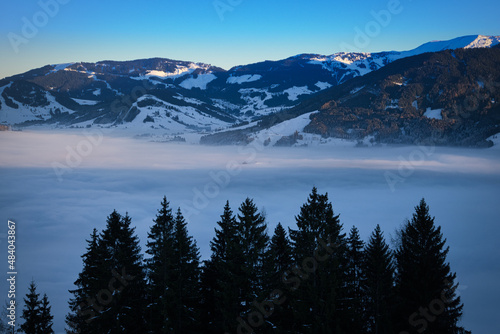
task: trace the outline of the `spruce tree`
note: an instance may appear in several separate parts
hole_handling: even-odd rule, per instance
[[[7,300],[4,307],[2,307],[2,311],[0,315],[0,333],[5,334],[13,332],[15,330],[8,323],[10,319],[8,318],[7,317],[8,313],[8,309],[10,306],[10,302]]]
[[[354,334],[366,332],[365,327],[365,322],[363,318],[363,306],[364,299],[361,287],[364,282],[362,267],[363,263],[363,243],[360,238],[358,229],[354,225],[350,231],[346,244],[345,263],[344,269],[343,286],[340,293],[339,307],[342,311],[342,327],[346,332]]]
[[[148,235],[146,254],[152,256],[146,260],[146,264],[148,281],[148,301],[147,320],[151,333],[169,333],[172,329],[173,325],[169,316],[172,312],[168,308],[172,306],[173,291],[169,285],[174,265],[172,258],[174,250],[174,219],[166,197],[164,197],[160,208]]]
[[[4,307],[2,307],[2,311],[0,315],[0,333],[4,334],[13,333],[14,333],[15,329],[10,325],[9,324],[10,319],[8,317],[7,319],[8,311],[9,306],[10,308],[10,304],[9,300],[7,300]]]
[[[109,268],[107,284],[102,286],[96,298],[103,308],[96,320],[102,328],[102,332],[111,334],[143,332],[145,327],[145,312],[146,300],[145,277],[138,237],[134,233],[135,228],[131,228],[131,220],[128,214],[122,216],[114,210],[107,220],[107,224],[100,237],[99,251],[104,260],[103,262],[104,268]]]
[[[314,187],[307,201],[301,208],[299,214],[296,218],[297,224],[297,230],[290,230],[290,237],[293,247],[295,266],[291,271],[287,271],[284,280],[291,291],[290,296],[294,314],[294,331],[302,333],[333,333],[340,325],[339,314],[336,309],[340,307],[337,298],[341,284],[342,269],[341,260],[344,256],[345,244],[345,234],[341,234],[342,228],[338,215],[334,214],[332,206],[328,199],[328,194],[318,194],[317,189]]]
[[[201,269],[200,282],[200,318],[201,328],[203,329],[203,333],[208,334],[218,334],[222,332],[221,328],[223,328],[223,321],[222,310],[219,309],[219,299],[217,295],[219,292],[219,286],[218,281],[219,277],[218,272],[218,266],[212,255],[210,259],[203,262]]]
[[[265,252],[269,238],[267,234],[267,225],[265,221],[265,217],[259,213],[257,208],[252,199],[246,198],[239,208],[237,231],[238,242],[242,253],[241,255],[243,260],[240,264],[242,270],[240,279],[241,303],[244,308],[245,306],[247,312],[251,310],[252,303],[259,295],[262,290],[262,278],[263,268],[262,268]]]
[[[174,221],[174,244],[172,256],[172,261],[174,265],[170,276],[171,278],[167,288],[172,290],[172,299],[169,303],[173,306],[171,309],[172,313],[167,315],[171,321],[173,330],[170,332],[179,334],[188,333],[196,333],[199,322],[199,305],[198,300],[200,292],[199,289],[199,251],[193,238],[188,233],[187,224],[179,208]]]
[[[450,248],[445,246],[446,242],[441,231],[441,227],[435,227],[434,218],[429,215],[429,208],[423,198],[415,208],[415,212],[411,220],[406,223],[401,232],[400,245],[396,252],[397,268],[397,274],[396,278],[399,301],[398,310],[398,330],[410,333],[457,333],[464,330],[457,325],[462,313],[463,305],[455,292],[458,286],[455,282],[456,274],[451,272],[450,264],[445,261]]]
[[[100,238],[97,229],[94,229],[87,243],[86,253],[82,255],[83,265],[82,271],[75,282],[76,289],[68,291],[73,295],[69,302],[70,312],[66,317],[66,323],[68,327],[67,333],[85,333],[92,334],[101,332],[98,321],[96,321],[99,311],[103,309],[97,302],[96,297],[99,291],[104,287],[106,287],[108,282],[111,277],[111,273],[103,265],[104,259],[99,250],[99,246]]]
[[[215,236],[211,242],[210,247],[212,252],[211,257],[204,265],[202,277],[203,328],[209,333],[234,332],[237,330],[237,319],[242,310],[240,289],[242,285],[241,279],[242,275],[242,269],[241,265],[243,260],[241,249],[237,235],[238,230],[237,221],[227,201],[220,219],[217,223],[219,227],[215,229]]]
[[[49,304],[48,298],[46,294],[45,293],[40,303],[39,322],[39,327],[38,334],[54,334],[54,332],[52,328],[53,324],[53,316],[51,313],[51,307]]]
[[[365,309],[365,317],[367,324],[367,329],[370,333],[381,334],[386,334],[393,333],[391,315],[394,308],[394,270],[393,255],[383,236],[380,226],[377,225],[370,238],[364,250],[363,270],[365,279],[362,285],[362,291],[366,298]]]
[[[41,302],[39,298],[39,295],[36,290],[36,285],[33,279],[29,285],[29,290],[24,299],[25,304],[21,314],[21,318],[25,320],[21,326],[19,332],[27,334],[38,334],[40,329],[40,310]]]
[[[274,330],[270,331],[267,327],[267,332],[278,333],[287,333],[292,329],[291,322],[293,315],[289,300],[284,295],[284,298],[280,296],[272,296],[271,293],[276,290],[283,292],[286,291],[285,287],[282,281],[283,274],[292,267],[293,263],[292,256],[292,249],[291,244],[286,232],[280,222],[275,229],[267,250],[265,254],[264,267],[264,279],[263,292],[259,300],[267,300],[274,304],[274,309],[271,316],[267,321]]]
[[[265,280],[264,286],[265,290],[271,291],[276,288],[281,287],[282,283],[281,279],[284,272],[290,269],[293,264],[291,243],[287,235],[286,231],[280,223],[278,223],[265,254],[264,268]]]

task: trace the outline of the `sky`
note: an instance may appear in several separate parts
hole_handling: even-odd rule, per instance
[[[47,293],[52,306],[56,334],[63,333],[64,317],[68,311],[69,291],[82,267],[81,257],[93,228],[103,230],[108,215],[115,209],[122,214],[129,213],[144,252],[148,232],[164,195],[169,200],[172,208],[180,207],[188,222],[188,230],[196,240],[204,260],[210,256],[209,244],[227,199],[234,212],[247,196],[253,198],[258,208],[266,213],[269,234],[279,221],[286,227],[296,228],[295,218],[314,185],[321,194],[327,192],[346,232],[354,225],[358,227],[362,239],[366,241],[377,224],[381,226],[389,243],[402,223],[408,218],[424,196],[451,249],[447,258],[460,284],[459,292],[465,305],[463,325],[476,334],[489,334],[497,330],[500,260],[497,244],[500,232],[498,199],[500,195],[500,147],[481,150],[435,147],[380,147],[366,148],[336,147],[326,150],[319,148],[225,147],[202,147],[193,145],[156,143],[119,137],[93,136],[95,143],[89,151],[83,148],[92,140],[78,132],[63,134],[24,131],[20,132],[0,132],[0,225],[0,247],[6,247],[7,219],[16,221],[17,277],[17,296],[25,296],[30,279],[35,279],[40,293]],[[68,166],[69,170],[62,174],[54,167],[54,162]],[[389,171],[401,181],[391,185],[386,176]],[[1,280],[0,291],[7,291],[6,280]],[[237,162],[230,175],[227,164]],[[7,272],[6,261],[0,264],[0,270]],[[87,152],[76,159],[74,152]]]
[[[227,69],[234,66],[266,60],[278,60],[302,53],[331,54],[340,51],[358,51],[369,52],[412,49],[430,40],[445,40],[466,35],[500,35],[497,14],[500,5],[494,0],[463,1],[391,0],[326,1],[322,0],[303,1],[287,0],[150,0],[146,1],[128,0],[87,1],[75,0],[1,0],[0,5],[0,78],[20,73],[49,64],[84,61],[91,62],[103,60],[127,60],[156,57],[207,63]]]

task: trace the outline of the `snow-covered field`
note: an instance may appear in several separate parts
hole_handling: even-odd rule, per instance
[[[209,257],[209,243],[225,202],[229,200],[234,212],[247,196],[254,198],[255,203],[266,212],[270,234],[278,222],[294,227],[294,218],[314,185],[321,193],[328,192],[335,211],[340,217],[346,231],[356,224],[364,240],[379,223],[388,239],[411,214],[421,198],[425,197],[451,248],[449,258],[453,271],[457,272],[461,295],[465,304],[463,324],[475,333],[488,333],[495,325],[496,316],[500,310],[496,299],[500,292],[497,280],[500,274],[500,255],[496,242],[500,234],[498,199],[500,195],[500,151],[497,147],[481,150],[472,150],[430,147],[383,147],[355,148],[349,145],[285,148],[275,148],[259,145],[243,147],[208,147],[185,144],[166,144],[119,137],[117,133],[110,136],[95,131],[84,133],[80,130],[63,134],[47,132],[0,132],[0,223],[0,247],[6,246],[7,219],[17,222],[18,288],[19,302],[32,278],[36,280],[39,291],[47,293],[53,306],[56,333],[62,333],[70,289],[81,267],[81,256],[85,251],[85,242],[94,227],[103,229],[107,216],[115,209],[121,213],[129,212],[143,245],[162,198],[165,194],[173,208],[181,207],[204,258]],[[6,282],[1,280],[0,291],[6,291]],[[7,273],[4,260],[2,270]]]

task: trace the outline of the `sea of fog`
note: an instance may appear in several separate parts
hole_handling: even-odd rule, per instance
[[[295,228],[295,216],[315,185],[321,194],[327,191],[335,212],[339,214],[346,233],[355,224],[365,241],[378,223],[390,242],[396,230],[409,218],[421,198],[425,198],[450,247],[449,260],[460,284],[459,291],[465,305],[462,324],[475,334],[492,333],[498,326],[495,319],[500,311],[499,302],[500,252],[498,246],[500,235],[500,149],[460,149],[437,147],[378,147],[356,148],[351,144],[330,147],[273,148],[252,144],[246,147],[208,147],[185,144],[162,143],[77,132],[68,133],[24,132],[0,132],[0,265],[3,275],[7,277],[7,220],[15,220],[17,228],[17,300],[20,304],[30,281],[35,279],[40,293],[47,293],[54,313],[56,333],[63,333],[69,291],[82,267],[81,256],[85,251],[86,242],[93,228],[103,229],[108,215],[115,209],[122,214],[128,211],[144,249],[147,233],[158,210],[162,197],[166,196],[173,209],[180,207],[189,222],[189,231],[196,239],[203,259],[209,256],[209,243],[224,205],[228,199],[235,212],[245,198],[249,196],[266,215],[270,234],[278,223]],[[0,304],[7,300],[7,282],[4,278],[0,282]]]

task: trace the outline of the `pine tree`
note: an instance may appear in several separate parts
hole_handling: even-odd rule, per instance
[[[36,290],[36,285],[33,279],[29,285],[29,290],[24,299],[25,304],[22,313],[21,318],[26,321],[20,326],[20,332],[27,334],[38,334],[40,329],[40,308],[41,302],[39,298],[39,295]]]
[[[364,282],[362,267],[363,261],[363,243],[360,238],[358,229],[353,225],[350,231],[347,241],[346,253],[345,260],[346,260],[343,279],[344,283],[341,290],[339,303],[342,311],[342,326],[346,332],[354,334],[366,332],[363,316],[363,295],[361,287]]]
[[[445,247],[446,241],[441,232],[441,227],[434,226],[434,217],[429,216],[429,208],[423,198],[420,203],[415,209],[412,219],[406,223],[401,232],[400,245],[396,252],[397,266],[397,272],[396,281],[399,300],[398,311],[398,330],[414,333],[458,333],[464,329],[458,327],[457,323],[462,314],[463,305],[455,293],[458,286],[455,282],[456,274],[450,271],[450,265],[445,261],[450,247]]]
[[[174,225],[174,247],[172,256],[174,265],[172,269],[170,285],[168,288],[172,290],[173,299],[170,302],[173,307],[172,314],[168,315],[172,323],[173,329],[171,333],[176,333],[180,334],[187,333],[195,333],[199,324],[199,307],[198,303],[199,293],[199,251],[193,238],[189,236],[186,223],[180,209],[177,210]]]
[[[394,306],[394,272],[393,255],[384,239],[383,234],[378,224],[370,237],[369,241],[364,250],[364,257],[363,270],[365,278],[362,285],[362,290],[366,298],[365,309],[367,328],[370,333],[379,334],[386,334],[393,333],[391,316]]]
[[[38,334],[53,334],[54,332],[52,328],[53,324],[53,316],[51,313],[51,307],[49,304],[48,298],[46,294],[45,293],[40,303],[39,320],[39,327]]]
[[[148,280],[148,290],[149,302],[147,316],[148,325],[152,333],[169,333],[173,326],[169,317],[169,307],[173,304],[171,303],[173,292],[169,285],[170,278],[175,264],[171,261],[174,250],[174,219],[166,197],[164,197],[161,203],[161,207],[148,234],[148,238],[146,254],[152,256],[146,260],[146,264]]]
[[[99,245],[100,239],[97,229],[94,229],[89,240],[87,240],[87,252],[82,256],[83,264],[83,268],[74,284],[78,288],[69,291],[73,296],[69,302],[70,312],[66,317],[66,322],[69,328],[67,333],[85,333],[92,334],[101,332],[98,322],[93,322],[102,308],[96,301],[96,297],[101,288],[106,287],[111,275],[110,270],[105,269],[103,263],[104,259],[99,250]]]
[[[96,320],[101,327],[102,332],[111,334],[124,333],[134,333],[143,332],[145,327],[145,316],[144,312],[146,304],[145,277],[138,237],[134,233],[135,228],[131,228],[131,220],[128,214],[122,216],[114,210],[107,220],[107,224],[100,237],[99,251],[104,260],[103,264],[105,268],[109,268],[108,280],[107,284],[102,286],[97,296],[98,302],[100,298],[103,309],[92,323],[93,327]]]
[[[336,309],[339,307],[337,299],[341,285],[341,275],[342,271],[341,260],[344,256],[345,242],[345,234],[341,234],[342,227],[340,223],[339,216],[334,214],[331,204],[328,200],[328,194],[318,194],[317,189],[314,187],[307,201],[301,208],[299,214],[296,218],[298,230],[290,230],[290,237],[293,247],[295,267],[285,275],[284,280],[291,291],[291,299],[294,315],[294,331],[302,333],[333,333],[340,326],[339,315]]]

